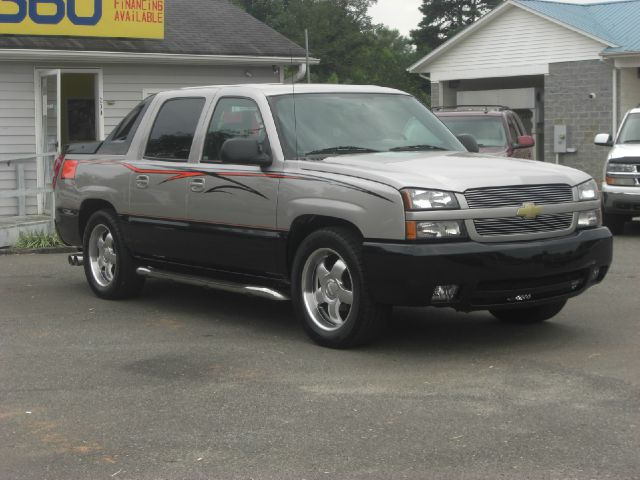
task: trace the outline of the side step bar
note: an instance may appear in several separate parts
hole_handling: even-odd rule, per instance
[[[84,262],[84,260],[83,253],[79,253],[69,254],[68,257],[68,261],[71,266],[83,266]]]
[[[181,283],[210,288],[223,291],[248,295],[279,301],[285,301],[290,300],[288,296],[274,289],[262,286],[248,285],[226,281],[220,281],[204,277],[182,274],[160,270],[149,267],[139,267],[135,270],[137,274],[145,277],[169,280]]]

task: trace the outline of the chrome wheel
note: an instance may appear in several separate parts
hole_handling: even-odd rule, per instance
[[[304,306],[309,316],[317,327],[326,331],[335,331],[341,328],[348,320],[353,310],[353,282],[347,264],[339,254],[329,248],[321,248],[310,254],[306,260],[303,269],[301,279],[301,286]]]
[[[98,224],[93,229],[88,243],[89,249],[88,254],[92,275],[97,284],[103,287],[108,287],[113,281],[115,277],[117,266],[117,257],[112,234],[108,227],[103,224]]]

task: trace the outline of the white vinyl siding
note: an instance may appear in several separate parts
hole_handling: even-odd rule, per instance
[[[17,188],[16,178],[17,172],[15,164],[9,165],[1,161],[35,153],[35,110],[34,87],[34,68],[32,64],[26,64],[0,63],[0,190],[13,190]],[[10,216],[18,214],[18,203],[16,198],[0,198],[0,216]],[[25,165],[26,188],[36,188],[36,172],[35,161]],[[36,198],[33,196],[26,199],[26,214],[36,214]]]
[[[279,83],[279,74],[275,74],[272,67],[244,67],[240,66],[228,67],[184,66],[179,67],[171,66],[104,65],[103,70],[104,126],[104,132],[107,136],[125,115],[143,99],[143,90],[166,90],[184,87],[220,84],[259,83]],[[251,77],[246,76],[246,72],[250,73]]]
[[[548,67],[550,63],[599,59],[599,53],[607,46],[592,39],[518,7],[512,6],[472,33],[424,67],[424,71],[430,73],[431,81],[435,82],[447,80],[501,77],[548,74]]]

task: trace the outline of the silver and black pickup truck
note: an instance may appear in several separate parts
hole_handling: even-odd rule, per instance
[[[61,239],[82,249],[68,260],[83,266],[90,287],[100,298],[115,299],[138,294],[148,276],[280,300],[290,300],[309,337],[321,345],[344,348],[367,342],[380,332],[393,305],[452,307],[461,311],[487,310],[500,320],[518,323],[541,322],[558,314],[568,300],[604,279],[612,258],[612,236],[602,224],[597,183],[586,173],[557,165],[477,154],[472,137],[456,137],[426,108],[405,92],[379,87],[324,85],[269,85],[237,85],[185,89],[157,94],[138,105],[102,143],[71,145],[55,164],[56,224]]]

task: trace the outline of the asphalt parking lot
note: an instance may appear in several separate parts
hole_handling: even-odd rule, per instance
[[[65,255],[0,255],[0,479],[450,479],[640,479],[640,225],[634,224],[627,234],[616,238],[614,263],[606,281],[570,303],[557,318],[543,325],[520,327],[501,324],[485,313],[464,314],[434,309],[395,309],[392,328],[378,344],[353,351],[333,351],[311,344],[293,318],[291,306],[150,280],[141,298],[119,302],[101,301],[92,295],[79,268],[68,267]]]

